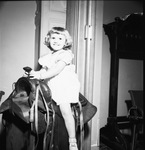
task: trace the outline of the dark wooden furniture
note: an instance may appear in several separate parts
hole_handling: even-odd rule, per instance
[[[128,59],[143,60],[144,56],[143,55],[143,15],[142,13],[135,13],[127,15],[125,18],[116,17],[114,22],[108,24],[104,24],[103,26],[105,33],[108,37],[110,45],[111,60],[110,77],[109,101],[109,113],[108,117],[107,124],[102,130],[101,128],[101,141],[105,135],[104,136],[105,132],[111,132],[111,130],[116,129],[116,134],[121,137],[120,139],[120,143],[119,143],[122,148],[122,149],[127,150],[127,144],[125,139],[124,139],[119,131],[119,125],[122,121],[122,125],[126,123],[123,122],[128,122],[129,125],[130,121],[127,117],[127,116],[118,117],[117,114],[117,105],[118,87],[118,83],[119,63],[119,59]]]
[[[143,118],[144,114],[143,107],[143,90],[130,90],[127,92],[129,92],[131,99],[131,105],[132,105],[128,110],[128,116],[130,119],[130,121],[133,121],[132,126],[132,143],[131,150],[134,150],[137,146],[138,144],[136,143],[142,143],[143,146],[143,136],[144,132],[143,125]]]

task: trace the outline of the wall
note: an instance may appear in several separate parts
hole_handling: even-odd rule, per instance
[[[34,53],[35,28],[34,20],[36,7],[36,2],[34,1],[4,1],[0,2],[0,73],[0,90],[4,90],[5,94],[2,98],[2,100],[5,100],[9,95],[12,91],[12,85],[17,79],[23,75],[23,69],[21,69],[25,66],[29,66],[33,68],[34,64]]]
[[[120,60],[119,68],[119,72],[118,99],[118,106],[117,115],[119,116],[128,114],[127,113],[127,109],[124,100],[129,99],[130,99],[130,95],[128,94],[128,90],[131,89],[143,89],[143,65],[142,61],[128,60]],[[103,39],[102,58],[102,70],[101,89],[101,93],[100,116],[101,120],[100,122],[100,126],[104,126],[107,122],[108,112],[109,94],[109,90],[110,70],[110,58],[109,43],[108,38],[103,31]],[[103,19],[104,25],[108,23],[113,22],[115,17],[124,17],[129,14],[131,13],[138,12],[142,12],[143,8],[142,3],[139,1],[104,1],[104,21]]]

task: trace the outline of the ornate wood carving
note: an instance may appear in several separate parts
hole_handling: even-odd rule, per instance
[[[117,111],[117,102],[118,82],[118,78],[119,62],[119,58],[127,59],[131,59],[142,60],[143,58],[143,14],[141,13],[135,13],[126,16],[123,18],[116,17],[114,22],[104,25],[103,25],[105,33],[108,37],[110,44],[111,61],[111,65],[110,84],[109,104],[109,117],[116,117]]]

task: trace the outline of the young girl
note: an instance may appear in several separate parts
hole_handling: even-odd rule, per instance
[[[48,33],[44,43],[49,49],[49,53],[41,57],[38,62],[42,67],[42,69],[38,71],[31,71],[30,74],[34,78],[40,79],[44,79],[45,81],[48,85],[51,90],[52,94],[52,98],[59,106],[63,117],[65,122],[69,137],[69,150],[78,150],[75,132],[75,124],[73,116],[71,111],[71,107],[70,104],[73,103],[77,103],[79,99],[79,96],[80,84],[78,80],[77,76],[75,72],[75,67],[72,63],[72,60],[74,56],[71,50],[72,44],[72,39],[67,30],[61,27],[53,27]]]

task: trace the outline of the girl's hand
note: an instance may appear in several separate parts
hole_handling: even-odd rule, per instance
[[[33,69],[30,73],[31,79],[40,79],[40,71],[34,71]]]

